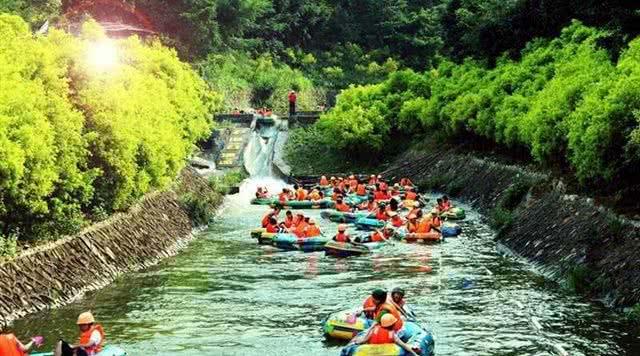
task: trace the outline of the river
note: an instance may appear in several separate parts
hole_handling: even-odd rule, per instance
[[[461,223],[465,233],[436,245],[412,245],[396,243],[369,256],[345,259],[328,258],[322,253],[281,252],[272,248],[259,246],[248,234],[257,226],[266,207],[248,205],[253,183],[247,182],[239,195],[228,196],[220,213],[210,227],[177,256],[149,269],[125,275],[106,288],[89,294],[71,305],[34,314],[15,323],[14,328],[19,335],[43,334],[48,340],[47,349],[62,335],[70,339],[76,335],[75,319],[80,312],[90,309],[105,327],[109,341],[126,349],[132,355],[338,355],[342,346],[323,340],[321,322],[329,313],[359,305],[373,288],[403,286],[407,291],[407,299],[423,323],[434,332],[437,355],[562,355],[640,355],[639,339],[625,332],[627,326],[620,321],[620,316],[563,290],[537,273],[531,265],[511,255],[502,253],[493,239],[494,232],[483,223],[481,216],[468,209],[467,219]],[[334,232],[337,225],[320,219],[318,211],[305,211],[318,220],[325,231]]]

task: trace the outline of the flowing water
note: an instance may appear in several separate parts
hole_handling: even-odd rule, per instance
[[[500,254],[492,238],[493,232],[481,222],[481,217],[471,212],[463,223],[464,234],[436,245],[411,245],[396,243],[369,256],[345,259],[328,258],[322,253],[281,252],[272,248],[259,246],[249,236],[250,230],[257,226],[266,208],[248,204],[254,184],[247,183],[239,195],[229,196],[219,217],[183,252],[150,269],[126,275],[108,287],[65,307],[38,313],[17,322],[14,328],[19,335],[45,334],[49,348],[60,335],[72,339],[77,332],[74,324],[77,314],[90,308],[105,327],[110,341],[123,347],[132,355],[338,355],[342,345],[324,341],[320,322],[330,313],[359,305],[371,290],[377,287],[405,286],[408,300],[423,323],[434,332],[437,355],[639,355],[638,339],[625,333],[626,325],[618,321],[619,316],[565,292],[538,274],[526,263],[514,257]],[[334,232],[336,225],[321,220],[321,227],[328,232]],[[273,181],[264,182],[275,191],[280,183]],[[319,211],[305,211],[319,220]],[[423,266],[432,266],[432,273],[425,273]]]

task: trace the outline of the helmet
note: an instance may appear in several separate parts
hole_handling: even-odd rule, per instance
[[[340,224],[338,227],[338,231],[343,232],[347,230],[347,225],[345,224]]]
[[[387,328],[393,325],[397,322],[397,318],[393,315],[388,313],[383,315],[380,321],[381,326],[385,328]]]
[[[94,317],[91,312],[85,312],[80,314],[77,321],[77,325],[91,324],[96,322],[95,321]]]
[[[392,294],[397,293],[403,296],[404,298],[405,293],[404,289],[403,289],[399,287],[395,287],[391,292]]]

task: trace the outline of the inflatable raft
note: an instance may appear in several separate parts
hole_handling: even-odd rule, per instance
[[[381,247],[383,243],[378,242],[359,244],[361,243],[353,243],[343,242],[329,241],[325,246],[325,254],[330,255],[337,257],[345,257],[361,255],[370,253],[374,249]]]
[[[334,207],[336,205],[333,201],[325,199],[325,200],[314,201],[306,200],[301,201],[297,200],[292,200],[288,201],[284,204],[280,203],[279,201],[274,203],[277,206],[285,208],[294,209],[325,209]]]
[[[272,198],[255,198],[251,200],[251,204],[254,205],[272,205],[276,203],[277,203],[278,200],[276,198],[270,197]]]
[[[125,356],[127,355],[126,351],[116,346],[106,345],[101,352],[96,355],[97,356]],[[39,353],[33,353],[33,352],[29,354],[32,356],[53,356],[53,352]]]
[[[385,226],[386,222],[384,221],[371,218],[361,218],[356,221],[355,225],[358,230],[362,230],[369,231],[381,228]]]
[[[410,321],[406,321],[401,332],[403,334],[402,339],[418,354],[422,356],[430,356],[434,355],[435,343],[432,334],[415,323]],[[404,356],[409,354],[397,344],[364,344],[362,345],[352,344],[342,348],[341,356],[377,356],[381,355],[390,356]],[[363,332],[357,336],[363,335]]]
[[[446,238],[447,237],[455,237],[461,234],[462,233],[462,229],[458,224],[444,223],[441,229],[442,236]]]
[[[321,217],[337,223],[345,222],[346,223],[352,223],[356,221],[361,218],[365,218],[371,214],[368,212],[354,212],[356,213],[348,212],[343,212],[332,210],[326,210],[321,212]]]
[[[329,240],[329,239],[323,236],[319,236],[317,237],[300,239],[294,234],[279,233],[274,236],[272,241],[274,246],[280,249],[287,250],[300,250],[306,252],[324,251],[325,245]]]
[[[277,233],[270,233],[266,232],[266,229],[262,228],[258,228],[251,231],[251,237],[257,239],[259,244],[264,245],[273,245],[273,240]]]
[[[453,208],[441,214],[440,215],[441,218],[449,220],[461,220],[465,219],[466,215],[465,210],[461,208]]]
[[[356,316],[354,310],[345,310],[330,315],[325,321],[323,327],[325,337],[340,340],[350,340],[362,331],[367,329],[372,325],[373,321],[365,318],[363,314]]]

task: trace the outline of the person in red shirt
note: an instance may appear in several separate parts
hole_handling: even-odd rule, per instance
[[[384,200],[389,200],[390,198],[391,197],[387,194],[386,190],[381,189],[381,186],[377,184],[376,189],[374,196],[375,200],[379,201]]]
[[[270,217],[275,217],[277,221],[277,218],[280,212],[280,208],[278,207],[274,207],[273,210],[269,211],[266,215],[265,213],[264,217],[262,218],[261,225],[264,229],[268,225]]]
[[[5,356],[25,356],[29,354],[29,350],[34,346],[39,347],[43,344],[44,340],[43,336],[37,336],[33,337],[29,343],[23,344],[14,334],[8,333],[2,329],[2,325],[0,325],[0,355]]]
[[[446,195],[445,194],[442,198],[442,204],[443,206],[446,210],[447,211],[451,209],[453,207],[451,201],[450,201],[448,196]]]
[[[280,203],[280,204],[285,205],[289,199],[289,189],[287,188],[283,188],[281,193],[278,195],[278,199]]]
[[[295,91],[291,90],[288,95],[289,108],[289,112],[290,116],[292,116],[296,115],[296,108],[297,96]]]
[[[305,231],[307,227],[309,224],[309,217],[305,217],[303,220],[298,223],[293,232],[298,238],[304,238],[305,236]]]
[[[278,233],[278,224],[277,220],[273,217],[270,217],[267,226],[265,227],[267,233]]]
[[[405,177],[400,180],[400,185],[405,188],[414,186],[413,182],[410,179]]]

